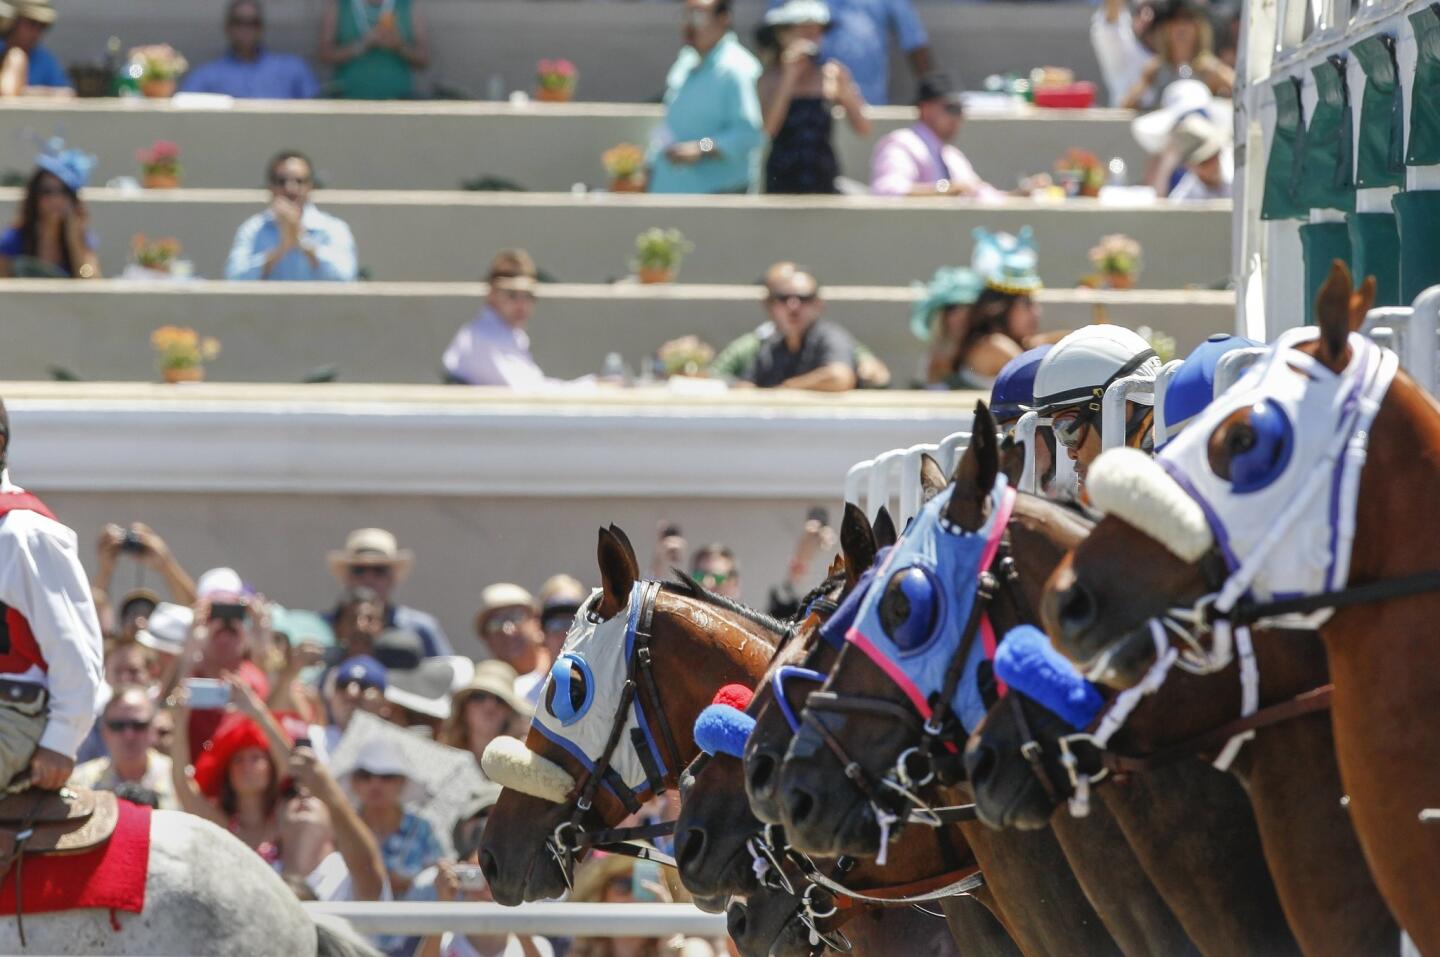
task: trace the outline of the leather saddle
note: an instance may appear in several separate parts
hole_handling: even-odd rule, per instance
[[[107,841],[114,832],[118,818],[117,799],[112,792],[69,787],[54,791],[33,788],[0,798],[0,880],[20,856],[31,856],[75,853],[88,850]]]

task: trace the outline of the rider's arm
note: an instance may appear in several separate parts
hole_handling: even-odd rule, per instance
[[[6,516],[0,534],[6,541],[0,561],[0,601],[13,608],[27,620],[47,666],[46,677],[49,691],[48,720],[37,746],[72,759],[90,730],[96,715],[96,701],[103,674],[103,656],[100,630],[89,583],[80,561],[75,533],[53,520],[31,511],[13,511]]]

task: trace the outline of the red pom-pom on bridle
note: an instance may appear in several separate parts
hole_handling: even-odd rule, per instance
[[[732,707],[742,712],[750,705],[754,694],[753,689],[737,683],[724,685],[717,693],[711,703]]]

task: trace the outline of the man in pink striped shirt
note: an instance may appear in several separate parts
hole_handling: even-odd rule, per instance
[[[886,135],[876,145],[872,159],[872,191],[877,195],[900,196],[959,196],[989,201],[998,200],[1003,195],[980,177],[963,153],[950,142],[958,135],[963,119],[963,96],[954,89],[947,74],[932,71],[921,78],[916,99],[919,115],[918,123]]]

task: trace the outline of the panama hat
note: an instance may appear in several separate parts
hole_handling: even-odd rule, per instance
[[[353,779],[355,771],[363,771],[375,775],[402,775],[406,780],[406,786],[401,795],[401,804],[413,804],[424,800],[429,792],[417,778],[408,756],[390,734],[381,734],[366,740],[360,747],[353,761],[335,777],[350,794],[355,795]]]
[[[347,537],[343,549],[330,552],[327,557],[333,575],[342,582],[346,581],[348,568],[355,565],[388,566],[394,568],[397,579],[407,576],[414,559],[413,551],[401,549],[394,534],[386,530],[378,528],[362,528],[351,532]]]
[[[507,663],[493,658],[476,664],[471,679],[465,687],[454,694],[454,713],[459,714],[473,695],[482,692],[492,694],[520,715],[528,717],[533,714],[533,707],[529,701],[515,691],[516,670]]]
[[[193,622],[193,610],[187,607],[167,602],[160,602],[147,618],[146,626],[136,632],[136,641],[146,647],[166,655],[179,655],[183,649]]]
[[[1186,117],[1192,114],[1201,115],[1221,128],[1229,128],[1233,122],[1233,107],[1230,101],[1215,98],[1204,81],[1186,77],[1170,83],[1162,94],[1160,107],[1133,119],[1131,125],[1132,136],[1147,153],[1158,154],[1164,150],[1174,129]]]
[[[52,5],[51,0],[9,0],[9,4],[13,9],[13,16],[48,25],[54,24],[58,18],[57,12]]]

